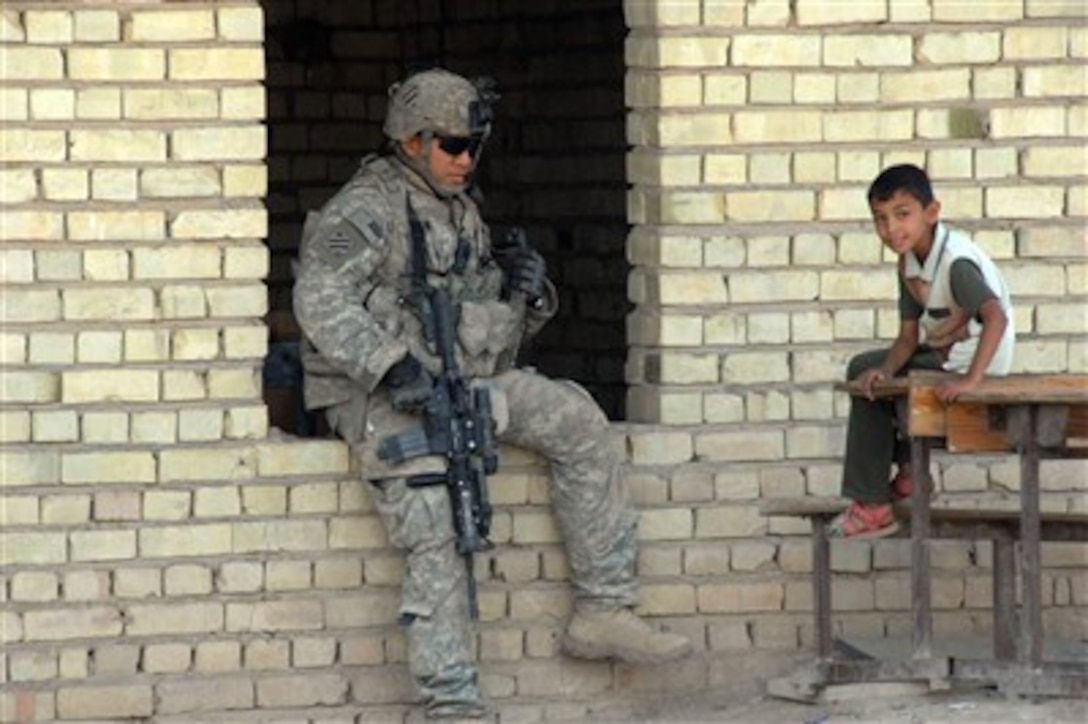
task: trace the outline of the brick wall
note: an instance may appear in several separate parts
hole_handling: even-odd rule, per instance
[[[240,2],[8,3],[0,10],[0,223],[3,308],[0,431],[0,721],[270,719],[341,721],[396,717],[409,702],[403,639],[393,623],[402,559],[390,550],[344,447],[332,440],[301,440],[268,431],[260,375],[266,348],[267,188],[264,24],[282,5]],[[1085,369],[1084,25],[1073,2],[670,2],[626,2],[629,130],[631,300],[637,305],[628,329],[632,424],[616,426],[616,443],[630,456],[630,484],[641,511],[643,610],[694,636],[700,656],[665,670],[575,662],[557,655],[555,636],[569,607],[562,550],[548,509],[545,472],[531,455],[508,449],[494,486],[496,550],[477,559],[482,620],[476,642],[486,691],[513,717],[573,716],[611,696],[657,695],[730,684],[729,660],[809,645],[809,549],[802,525],[757,516],[760,496],[836,492],[844,403],[828,390],[850,352],[889,339],[895,325],[889,265],[865,221],[864,186],[881,165],[901,158],[929,165],[950,219],[975,231],[1007,271],[1017,300],[1022,370]],[[840,631],[879,636],[907,631],[907,550],[899,541],[835,546]],[[987,626],[988,546],[936,545],[935,630],[960,633]],[[1088,591],[1083,547],[1047,546],[1045,599],[1053,632],[1081,638]],[[1017,464],[1004,456],[940,462],[943,494],[999,501],[1018,486]],[[1051,463],[1044,476],[1047,506],[1084,509],[1084,468]],[[457,4],[486,15],[492,3]]]

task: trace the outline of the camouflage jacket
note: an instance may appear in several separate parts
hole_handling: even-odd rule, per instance
[[[440,370],[439,360],[426,343],[414,306],[410,301],[412,250],[407,208],[409,202],[426,230],[426,267],[429,284],[446,287],[458,307],[458,360],[463,374],[471,378],[488,377],[511,367],[522,340],[536,332],[556,311],[555,289],[549,283],[547,298],[539,310],[500,299],[503,273],[491,257],[489,232],[474,201],[463,193],[445,199],[435,194],[419,175],[392,156],[368,156],[353,177],[319,212],[309,214],[304,228],[294,292],[294,312],[305,335],[303,353],[305,401],[308,409],[320,409],[363,398],[382,398],[384,390],[378,385],[388,369],[410,351],[435,374]]]

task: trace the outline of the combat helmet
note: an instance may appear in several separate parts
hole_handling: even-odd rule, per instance
[[[492,118],[491,103],[498,97],[491,91],[489,81],[478,80],[474,82],[454,73],[438,68],[432,68],[410,76],[402,82],[394,83],[389,89],[389,103],[383,128],[385,135],[396,142],[423,133],[486,137],[490,133]]]

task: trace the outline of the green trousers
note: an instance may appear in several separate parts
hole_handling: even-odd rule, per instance
[[[861,397],[851,397],[842,483],[842,496],[868,504],[887,503],[893,498],[890,483],[891,463],[901,464],[910,460],[909,444],[904,435],[900,435],[897,427],[894,402],[885,400],[871,400]],[[847,366],[847,380],[854,380],[865,370],[882,365],[889,351],[885,348],[864,352],[852,358]],[[895,375],[903,376],[913,369],[941,369],[941,361],[927,346],[921,346],[906,364]]]

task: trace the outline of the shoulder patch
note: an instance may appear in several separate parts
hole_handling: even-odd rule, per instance
[[[348,221],[344,220],[317,234],[313,239],[312,248],[320,258],[334,267],[338,267],[361,252],[365,248],[370,246],[356,227]]]

